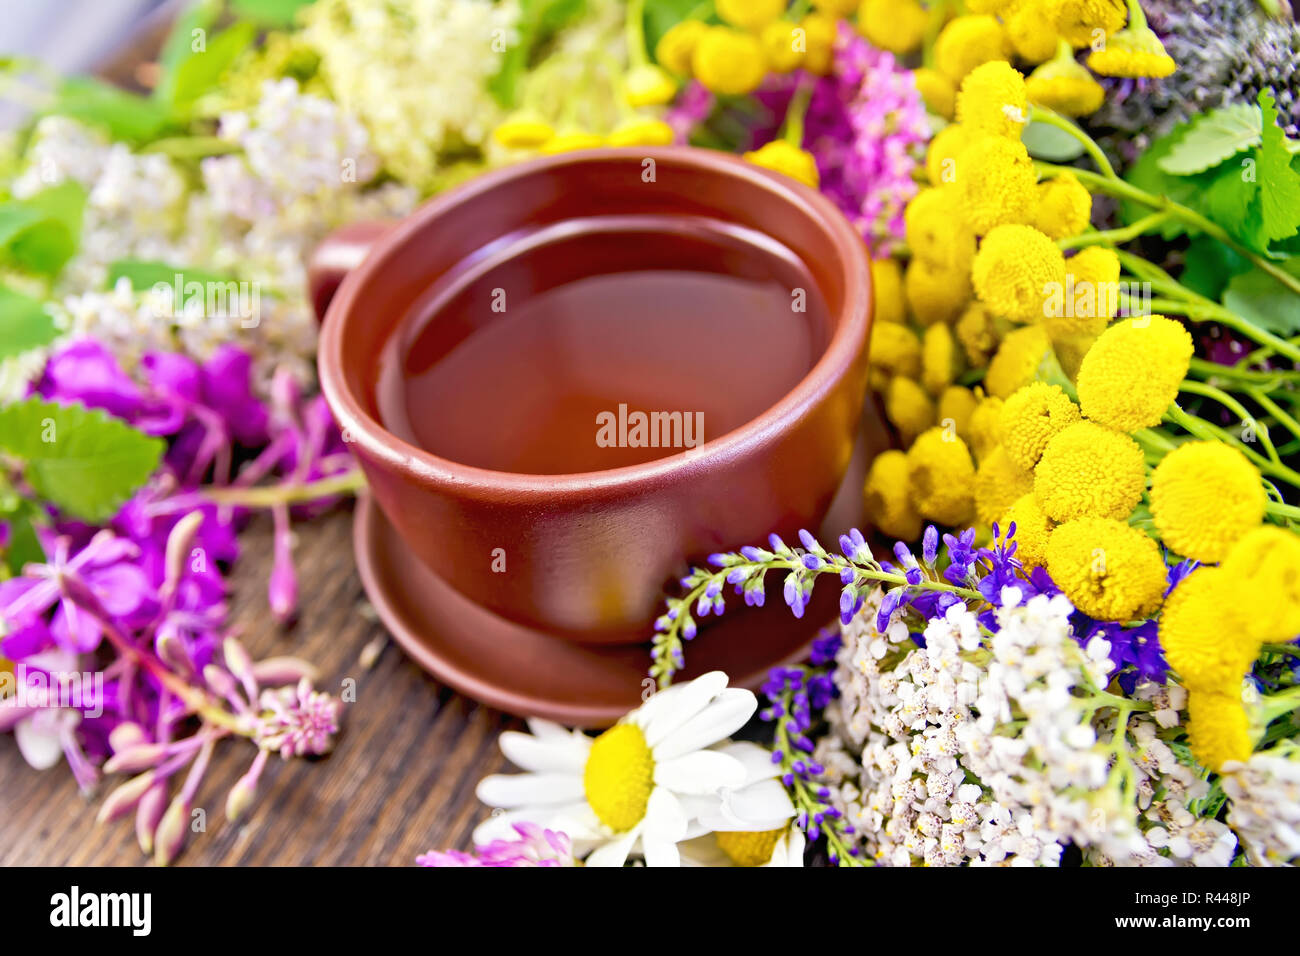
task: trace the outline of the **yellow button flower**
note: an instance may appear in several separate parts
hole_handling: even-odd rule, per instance
[[[862,0],[812,0],[812,6],[824,14],[840,18],[847,17],[857,11]]]
[[[1159,607],[1166,584],[1166,569],[1156,542],[1139,530],[1121,521],[1093,517],[1066,521],[1052,531],[1046,547],[1047,571],[1077,609],[1098,620],[1123,622],[1146,617]]]
[[[1247,598],[1245,602],[1251,609],[1249,624],[1252,635],[1262,641],[1284,641],[1300,634],[1300,535],[1272,525],[1257,528],[1246,533],[1231,548],[1222,565],[1224,572],[1239,584]]]
[[[784,828],[764,831],[720,831],[715,833],[714,838],[719,848],[737,867],[756,867],[766,865],[772,858],[773,852],[778,842],[785,833]]]
[[[1003,399],[1008,398],[1017,390],[1035,379],[1039,369],[1051,355],[1051,345],[1044,328],[1035,325],[1018,329],[1007,335],[999,347],[988,368],[984,382],[984,386],[990,395]]]
[[[965,7],[969,13],[1002,15],[1010,12],[1019,6],[1024,0],[966,0]]]
[[[570,128],[558,133],[540,147],[541,153],[550,155],[599,147],[605,144],[603,137],[592,132],[575,128]]]
[[[962,386],[950,385],[940,395],[937,406],[937,423],[944,428],[950,423],[961,437],[969,441],[971,420],[979,401],[971,390]]]
[[[1168,663],[1188,687],[1215,690],[1238,686],[1258,655],[1260,642],[1248,633],[1247,623],[1253,611],[1247,605],[1241,583],[1222,568],[1199,567],[1180,582],[1166,600],[1159,623],[1159,639]]]
[[[953,527],[967,525],[973,513],[974,464],[964,440],[936,426],[922,433],[907,452],[910,481],[914,503],[922,517]]]
[[[1008,456],[1022,469],[1031,470],[1036,466],[1049,440],[1080,419],[1078,408],[1060,387],[1042,382],[1033,382],[1019,389],[1006,400],[1000,418],[1002,442]]]
[[[700,20],[688,19],[676,24],[663,34],[655,48],[655,58],[665,68],[679,75],[690,75],[692,68],[692,58],[698,42],[709,31],[709,26]]]
[[[530,112],[521,111],[508,117],[493,130],[493,137],[502,146],[512,149],[535,149],[543,145],[555,135],[553,127],[540,116]]]
[[[994,16],[985,14],[958,16],[945,25],[936,40],[933,49],[935,65],[955,82],[959,82],[974,68],[989,61],[1005,59],[1009,51],[1009,44],[1002,26]]]
[[[1037,321],[1044,317],[1050,288],[1063,288],[1065,276],[1065,260],[1059,248],[1046,235],[1030,226],[1010,224],[997,226],[984,237],[975,258],[972,271],[973,284],[981,301],[995,313],[1023,322]]]
[[[935,424],[935,407],[931,398],[918,382],[897,375],[889,383],[885,393],[885,413],[890,423],[896,427],[904,444],[909,445],[918,435]]]
[[[1005,60],[993,60],[975,67],[962,81],[956,99],[956,115],[959,122],[971,128],[996,135],[1019,138],[1028,118],[1028,104],[1024,77]]]
[[[1120,260],[1113,250],[1102,246],[1090,246],[1066,260],[1067,281],[1062,289],[1059,303],[1054,302],[1043,320],[1054,341],[1083,338],[1094,339],[1104,331],[1117,312],[1119,301]]]
[[[1185,443],[1165,456],[1154,472],[1150,494],[1151,513],[1163,542],[1177,553],[1204,563],[1216,563],[1224,559],[1235,542],[1263,520],[1267,500],[1259,472],[1240,451],[1220,442],[1199,441]]]
[[[942,129],[931,139],[926,156],[926,170],[930,183],[936,186],[947,183],[956,183],[958,178],[958,164],[965,151],[980,135],[961,124],[950,124]]]
[[[1054,24],[1048,17],[1040,3],[1020,3],[1004,16],[1004,26],[1011,46],[1020,59],[1029,63],[1037,64],[1049,59],[1056,53],[1059,39]]]
[[[996,135],[983,134],[961,151],[956,170],[956,182],[961,190],[963,218],[978,234],[985,234],[1002,225],[1028,223],[1032,220],[1036,207],[1036,171],[1023,142]]]
[[[650,117],[636,117],[624,121],[608,134],[608,145],[618,147],[645,146],[659,146],[671,144],[675,138],[674,130],[666,122]]]
[[[876,456],[869,470],[865,485],[865,503],[867,517],[884,535],[904,541],[915,540],[921,534],[921,519],[911,501],[910,492],[909,466],[906,455],[902,451],[890,449]]]
[[[860,8],[858,18],[859,29],[872,45],[899,55],[909,54],[919,49],[924,38],[930,14],[917,0],[864,0]]]
[[[970,418],[969,429],[971,446],[978,460],[983,461],[1000,443],[1000,418],[1004,403],[1002,399],[995,397],[985,397],[977,406]]]
[[[924,101],[929,112],[950,120],[954,117],[956,105],[956,88],[951,79],[936,70],[925,68],[917,68],[912,75],[918,92]]]
[[[981,460],[976,473],[975,484],[976,516],[983,525],[991,525],[1000,520],[1011,506],[1022,496],[1031,494],[1033,489],[1033,474],[1015,463],[1008,455],[1004,447],[999,445]]]
[[[972,293],[969,274],[967,269],[935,266],[919,258],[915,258],[908,264],[904,277],[905,297],[912,315],[918,324],[927,325],[949,322],[959,315],[970,299]]]
[[[810,13],[801,20],[800,26],[804,33],[805,48],[804,67],[814,75],[825,75],[829,73],[833,64],[834,54],[834,47],[838,33],[838,19],[819,13]]]
[[[1202,766],[1215,771],[1221,770],[1226,763],[1233,761],[1243,762],[1249,759],[1253,746],[1249,731],[1249,722],[1237,684],[1231,693],[1222,693],[1210,690],[1194,689],[1189,691],[1187,724],[1192,754]]]
[[[769,69],[778,73],[789,73],[800,67],[803,63],[805,46],[796,26],[788,22],[779,20],[764,27],[760,35],[760,40]]]
[[[1164,413],[1177,397],[1178,389],[1188,370],[1193,351],[1192,338],[1180,322],[1159,315],[1128,318],[1106,329],[1085,356],[1079,371],[1077,382],[1080,405],[1085,416],[1098,422],[1123,431],[1133,431],[1159,424]]]
[[[1074,47],[1090,46],[1097,40],[1119,30],[1127,20],[1127,8],[1125,0],[1044,0],[1043,7],[1055,30]]]
[[[1133,78],[1162,78],[1171,75],[1176,69],[1175,61],[1168,55],[1162,43],[1153,31],[1144,28],[1139,30],[1125,30],[1108,37],[1103,49],[1095,50],[1088,56],[1087,63],[1089,68],[1100,75]]]
[[[962,347],[969,365],[977,368],[987,366],[988,360],[999,345],[999,336],[997,323],[991,313],[979,302],[970,303],[958,319],[954,327],[956,335]]]
[[[1010,535],[1012,524],[1015,530],[1013,540],[1018,544],[1015,554],[1027,571],[1036,567],[1046,567],[1048,542],[1055,525],[1042,510],[1033,494],[1028,493],[1015,500],[1000,521],[1000,530],[1004,538]]]
[[[905,237],[908,248],[914,257],[918,257],[935,266],[953,270],[969,270],[977,247],[975,234],[962,220],[959,212],[960,198],[958,187],[949,183],[936,187],[922,189],[908,204],[904,211]]]
[[[904,324],[890,322],[874,322],[871,331],[869,355],[871,368],[883,370],[890,374],[915,379],[919,376],[921,367],[921,342],[917,335]]]
[[[748,31],[759,31],[782,16],[786,7],[786,0],[716,0],[715,9],[719,17],[728,24]]]
[[[935,323],[924,330],[922,344],[922,383],[932,395],[938,396],[951,384],[962,370],[962,363],[960,351],[949,327],[942,323]]]
[[[1030,75],[1026,83],[1027,96],[1031,103],[1046,107],[1064,115],[1077,117],[1089,115],[1101,107],[1105,97],[1105,90],[1080,63],[1066,49],[1061,54],[1038,67]]]
[[[784,140],[775,140],[765,145],[758,150],[745,153],[744,159],[764,168],[783,174],[813,188],[819,185],[819,177],[816,162],[812,155],[789,142]]]
[[[677,81],[665,70],[652,64],[644,64],[631,68],[624,79],[624,92],[627,103],[634,108],[663,105],[672,101],[677,91]]]
[[[1129,436],[1089,421],[1082,421],[1067,427],[1049,441],[1035,470],[1035,495],[1046,514],[1054,520],[1064,522],[1083,517],[1092,517],[1125,520],[1131,515],[1145,488],[1145,459],[1141,448]]]
[[[766,65],[761,44],[757,38],[749,34],[721,27],[715,27],[708,30],[698,41],[692,55],[693,74],[709,91],[724,95],[742,95],[750,93],[760,85],[766,73]]]
[[[875,308],[873,322],[902,323],[905,319],[905,306],[902,279],[902,269],[897,260],[889,257],[871,259],[871,274]]]
[[[1037,204],[1033,225],[1051,239],[1061,239],[1074,236],[1084,231],[1090,220],[1092,205],[1092,196],[1072,173],[1063,173],[1036,186]]]

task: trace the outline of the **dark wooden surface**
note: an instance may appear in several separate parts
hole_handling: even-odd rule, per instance
[[[294,653],[321,668],[322,686],[337,692],[346,677],[356,678],[356,700],[345,711],[343,732],[332,755],[317,761],[271,759],[256,804],[241,824],[227,824],[223,811],[226,793],[254,756],[254,748],[244,741],[222,741],[195,804],[207,813],[207,832],[194,834],[176,865],[409,865],[427,848],[468,847],[472,828],[489,812],[473,796],[479,778],[509,766],[495,745],[499,732],[520,722],[468,700],[436,683],[409,661],[398,646],[388,643],[370,670],[361,663],[363,648],[387,634],[367,606],[352,555],[350,510],[297,525],[301,612],[297,624],[288,630],[277,627],[267,610],[264,587],[271,561],[269,525],[258,521],[241,536],[244,551],[233,576],[231,622],[255,657]],[[10,734],[0,739],[0,865],[135,865],[147,862],[135,841],[133,817],[100,826],[94,820],[99,798],[82,796],[64,764],[40,773],[27,767]]]

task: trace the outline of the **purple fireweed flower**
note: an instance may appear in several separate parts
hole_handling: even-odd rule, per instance
[[[714,95],[699,81],[691,80],[680,93],[676,101],[664,114],[664,120],[674,131],[676,145],[689,145],[692,131],[709,117],[712,112],[716,102]]]
[[[512,825],[519,838],[511,840],[496,840],[480,846],[472,854],[454,850],[444,851],[432,851],[417,857],[417,864],[424,867],[563,867],[575,865],[571,841],[565,833],[542,828],[529,822],[517,822]]]
[[[259,746],[278,752],[284,757],[327,754],[333,744],[333,736],[338,732],[341,702],[327,693],[314,690],[308,680],[304,679],[295,687],[263,691],[259,702],[264,712],[259,719],[255,738]]]

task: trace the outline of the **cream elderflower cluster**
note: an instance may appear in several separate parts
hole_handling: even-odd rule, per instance
[[[1207,787],[1157,735],[1158,727],[1178,724],[1179,691],[1144,684],[1135,696],[1150,703],[1151,710],[1127,717],[1117,743],[1114,712],[1096,700],[1112,669],[1107,642],[1096,636],[1081,649],[1068,624],[1072,606],[1062,596],[1037,596],[1024,603],[1009,588],[991,636],[985,636],[975,615],[961,604],[925,627],[925,648],[914,646],[904,625],[895,620],[883,634],[876,630],[874,600],[846,629],[834,676],[841,699],[827,711],[833,732],[821,741],[815,757],[829,769],[834,799],[855,827],[867,855],[884,865],[1058,865],[1064,844],[1075,843],[1095,863],[1132,865],[1227,864],[1236,842],[1224,824],[1198,817],[1187,808]]]
[[[1300,864],[1300,748],[1289,740],[1269,750],[1256,753],[1233,773],[1224,774],[1221,785],[1231,801],[1227,821],[1239,838],[1248,861],[1254,866],[1282,866]]]

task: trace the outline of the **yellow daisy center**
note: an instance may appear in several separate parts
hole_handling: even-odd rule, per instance
[[[770,862],[774,848],[784,832],[781,828],[767,831],[747,832],[717,832],[715,836],[719,847],[736,865],[746,867],[759,866]]]
[[[641,730],[633,724],[619,724],[600,735],[593,743],[584,772],[584,787],[588,802],[601,822],[617,833],[629,830],[643,819],[653,787],[654,761],[652,752]]]

